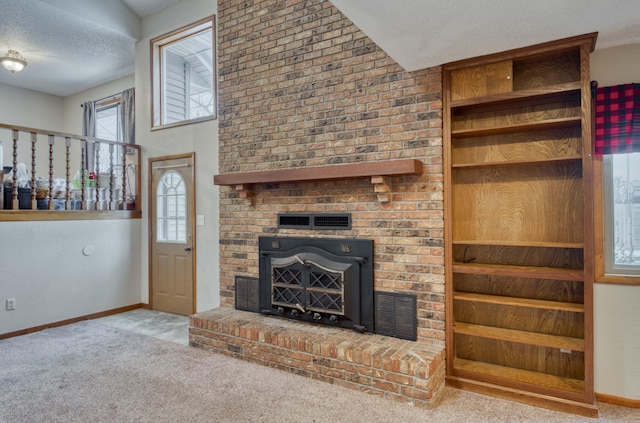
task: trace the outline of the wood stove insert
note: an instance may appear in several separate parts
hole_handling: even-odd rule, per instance
[[[260,237],[259,275],[260,307],[262,313],[345,328],[350,328],[363,332],[374,333],[373,266],[373,240],[279,237]]]

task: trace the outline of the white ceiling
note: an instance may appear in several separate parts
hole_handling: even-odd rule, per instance
[[[406,70],[411,71],[439,65],[454,61],[587,33],[599,32],[596,49],[640,42],[640,0],[403,0],[399,1],[381,0],[332,0],[333,4],[347,16],[365,33]]]
[[[169,6],[179,2],[181,0],[121,0],[139,17],[144,17],[163,9]]]
[[[332,0],[336,6],[406,70],[417,70],[457,60],[591,32],[599,32],[596,49],[640,42],[640,0]],[[140,19],[181,0],[0,0],[0,55],[11,48],[20,51],[29,63],[21,73],[12,74],[0,68],[0,84],[12,85],[61,96],[66,96],[129,74],[133,73],[135,43],[140,37]]]
[[[61,96],[67,96],[86,89],[134,73],[135,43],[140,37],[140,18],[175,3],[181,0],[0,0],[0,56],[10,49],[18,50],[28,62],[27,68],[13,75],[0,67],[0,83]]]

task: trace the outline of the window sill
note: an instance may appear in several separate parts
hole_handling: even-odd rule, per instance
[[[4,210],[0,212],[0,222],[5,221],[54,221],[77,220],[104,220],[127,219],[139,219],[143,216],[141,211],[133,210],[129,211],[121,210],[104,211],[100,210],[96,211],[66,210],[56,211],[48,210],[44,211],[40,210]]]
[[[200,118],[181,121],[168,124],[155,124],[151,126],[151,131],[161,130],[165,129],[172,128],[198,123],[205,122],[218,119],[216,115],[211,115],[213,116],[208,116]]]

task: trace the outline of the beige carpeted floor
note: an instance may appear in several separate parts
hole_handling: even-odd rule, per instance
[[[98,321],[89,321],[0,341],[0,423],[39,422],[342,422],[627,422],[640,421],[639,411],[602,404],[600,418],[596,420],[551,411],[447,388],[443,400],[435,409],[425,410],[257,365],[216,355],[209,352],[139,334]]]

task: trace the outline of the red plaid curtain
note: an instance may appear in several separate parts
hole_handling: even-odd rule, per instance
[[[640,152],[640,84],[627,84],[615,86],[596,88],[595,155],[622,153]]]

